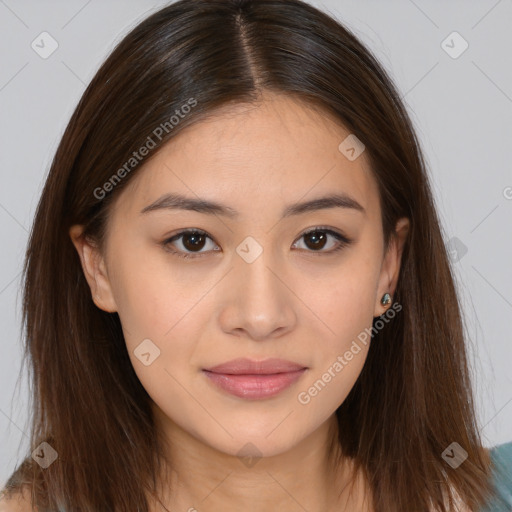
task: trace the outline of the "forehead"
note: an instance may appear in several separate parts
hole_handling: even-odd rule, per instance
[[[378,190],[365,152],[355,159],[349,159],[344,151],[350,132],[329,113],[282,94],[266,94],[258,103],[233,105],[220,109],[207,118],[189,126],[172,139],[146,164],[141,167],[121,195],[118,207],[124,210],[141,209],[164,193],[175,192],[222,202],[243,214],[260,213],[275,208],[282,211],[282,205],[338,192],[350,195],[366,208],[370,216],[378,213]]]

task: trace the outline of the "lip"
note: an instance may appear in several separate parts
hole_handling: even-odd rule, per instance
[[[292,372],[306,368],[305,366],[288,360],[272,358],[260,361],[257,361],[246,358],[238,358],[204,370],[215,373],[238,375],[244,374],[261,375],[266,375],[280,373]]]
[[[297,381],[307,369],[304,365],[281,359],[270,359],[258,361],[242,358],[237,359],[203,370],[204,374],[218,387],[235,396],[247,399],[260,399],[269,398],[277,395]]]

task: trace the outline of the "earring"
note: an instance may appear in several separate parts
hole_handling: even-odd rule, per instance
[[[389,293],[385,293],[381,299],[381,303],[383,306],[387,306],[391,301],[391,297]]]

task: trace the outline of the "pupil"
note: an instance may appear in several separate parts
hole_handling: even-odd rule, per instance
[[[198,233],[191,233],[185,235],[183,243],[185,247],[189,250],[200,249],[203,247],[204,243],[204,237],[202,234]],[[187,243],[188,240],[192,240],[191,244]],[[201,245],[201,241],[197,241],[203,239]]]
[[[314,232],[306,236],[306,239],[312,239],[317,241],[313,243],[313,248],[322,248],[324,244],[325,240],[325,235],[320,232]],[[320,235],[317,234],[320,233]]]

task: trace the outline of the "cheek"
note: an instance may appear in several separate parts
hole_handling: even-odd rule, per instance
[[[204,333],[205,326],[211,317],[211,312],[204,294],[216,283],[203,279],[191,280],[165,259],[168,255],[150,254],[141,252],[131,251],[128,256],[119,261],[112,280],[115,298],[127,347],[132,363],[145,387],[154,376],[158,368],[165,374],[160,378],[170,378],[165,369],[174,374],[181,375],[197,362],[196,351],[197,342]],[[136,357],[139,347],[146,340],[152,340],[144,343],[159,355],[150,366],[151,372],[145,371]]]
[[[360,257],[355,252],[352,257],[353,263],[348,261],[329,277],[328,281],[322,286],[309,286],[308,290],[304,290],[303,296],[308,297],[307,303],[310,307],[320,318],[327,329],[327,353],[344,351],[359,334],[372,324],[375,307],[375,293],[378,276],[378,265],[369,258]]]
[[[109,273],[112,289],[128,350],[133,358],[133,350],[145,339],[150,339],[161,349],[163,334],[168,331],[178,321],[180,301],[175,299],[175,291],[169,286],[168,277],[163,269],[140,251],[129,248],[117,249],[117,254],[122,255],[116,259],[115,265]]]
[[[196,341],[201,337],[201,327],[206,320],[198,303],[201,294],[193,291],[186,293],[161,269],[145,267],[132,267],[123,263],[118,270],[119,285],[115,291],[121,298],[118,302],[118,311],[130,360],[140,382],[154,402],[171,414],[184,408],[184,404],[189,397],[182,386],[194,376],[192,371],[195,358]]]
[[[322,418],[334,412],[343,402],[359,377],[367,356],[371,340],[371,331],[374,309],[374,285],[368,275],[353,273],[333,283],[328,293],[314,297],[316,306],[322,313],[322,333],[328,332],[323,328],[327,325],[329,334],[321,336],[321,350],[314,350],[311,375],[298,392],[297,400],[306,416]]]
[[[333,273],[328,283],[322,287],[310,285],[307,296],[309,306],[323,320],[317,324],[322,333],[317,335],[322,339],[321,350],[315,351],[311,375],[301,390],[297,398],[299,403],[303,405],[305,414],[322,414],[334,411],[343,402],[358,378],[366,360],[371,340],[371,330],[375,306],[375,291],[377,283],[379,267],[370,250],[364,251],[353,252],[350,258]]]

